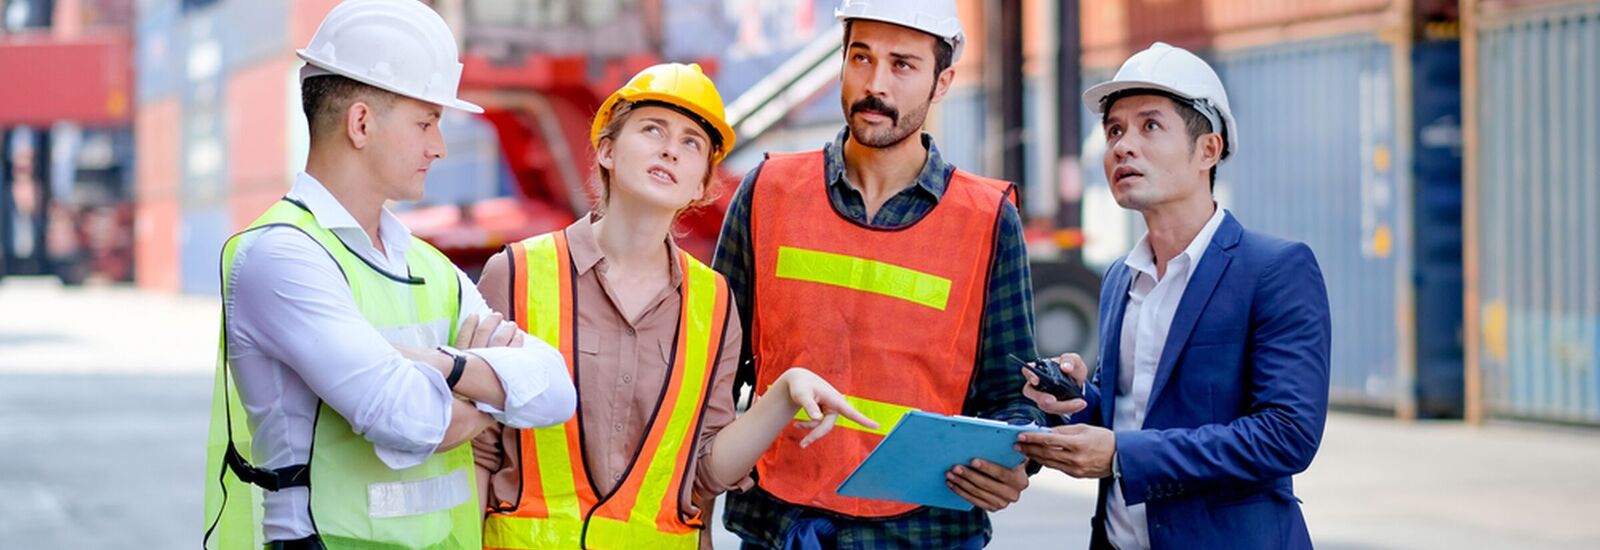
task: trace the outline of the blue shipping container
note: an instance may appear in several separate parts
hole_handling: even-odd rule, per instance
[[[209,209],[187,210],[182,211],[178,228],[179,248],[180,288],[184,294],[220,296],[220,256],[223,245],[231,234],[231,217],[226,207]]]
[[[1396,99],[1391,48],[1371,34],[1229,52],[1218,56],[1216,66],[1228,90],[1230,102],[1240,128],[1238,153],[1218,171],[1219,196],[1247,227],[1307,243],[1315,252],[1327,282],[1333,323],[1332,396],[1337,402],[1391,408],[1408,398],[1398,375],[1397,285],[1401,277],[1407,211],[1399,206],[1407,156],[1396,126]]]
[[[1474,161],[1478,170],[1477,225],[1467,244],[1479,254],[1477,303],[1480,323],[1466,329],[1478,333],[1485,411],[1492,416],[1600,424],[1600,250],[1600,119],[1600,15],[1600,4],[1590,3],[1510,13],[1483,22],[1479,29],[1477,128],[1479,148]]]

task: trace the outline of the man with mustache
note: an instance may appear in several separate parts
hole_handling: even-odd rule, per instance
[[[746,324],[741,379],[763,395],[785,369],[804,366],[829,380],[881,428],[872,430],[838,418],[840,430],[800,454],[801,430],[787,430],[757,463],[754,487],[729,495],[725,523],[750,548],[981,548],[992,533],[987,514],[1014,503],[1028,483],[1028,471],[975,460],[948,472],[946,484],[977,507],[959,511],[840,496],[834,491],[909,409],[1021,423],[1042,421],[1040,410],[1014,390],[1024,382],[1005,358],[1034,355],[1029,270],[1012,185],[958,170],[942,158],[930,135],[920,132],[929,108],[947,93],[965,40],[953,1],[844,0],[834,15],[845,24],[841,102],[848,124],[823,150],[771,155],[745,177],[729,208],[713,265],[727,277]]]

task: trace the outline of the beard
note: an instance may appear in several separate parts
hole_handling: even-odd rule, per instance
[[[847,119],[852,138],[857,142],[865,146],[875,148],[888,148],[899,144],[917,133],[923,125],[930,103],[924,103],[904,113],[885,103],[876,96],[870,95],[849,105],[847,111]],[[854,115],[865,111],[875,112],[890,119],[889,127],[877,128],[868,123],[859,121]]]

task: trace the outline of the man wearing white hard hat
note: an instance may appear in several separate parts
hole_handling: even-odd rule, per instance
[[[228,242],[222,252],[223,316],[206,476],[205,547],[226,549],[481,548],[481,517],[469,440],[494,421],[523,429],[558,424],[572,416],[576,396],[559,352],[492,313],[470,280],[435,248],[416,238],[384,206],[385,202],[419,200],[429,166],[447,153],[438,128],[443,107],[482,113],[482,109],[455,96],[462,68],[450,30],[436,13],[416,0],[350,0],[335,6],[302,51],[301,93],[311,135],[307,165],[284,197]]]
[[[952,0],[845,0],[834,14],[845,26],[840,98],[847,125],[823,150],[772,155],[747,175],[730,204],[713,266],[726,276],[747,325],[741,377],[763,395],[787,368],[803,366],[822,375],[881,427],[874,430],[839,417],[833,434],[801,451],[804,430],[788,429],[757,463],[754,488],[728,496],[724,524],[751,548],[980,548],[991,538],[988,514],[1014,503],[1028,483],[1027,467],[1010,468],[979,460],[947,471],[945,483],[973,507],[956,510],[839,495],[836,490],[908,410],[961,414],[1017,423],[1044,422],[1040,410],[1015,390],[1024,382],[1006,356],[1033,356],[1031,285],[1013,185],[957,169],[942,157],[931,136],[921,131],[930,107],[947,93],[966,40]]]
[[[1089,110],[1100,114],[1107,147],[1103,166],[1118,205],[1141,213],[1149,232],[1105,275],[1100,302],[1100,363],[1085,387],[1086,398],[1062,402],[1031,387],[1038,380],[1029,372],[1023,391],[1046,411],[1069,416],[1053,433],[1021,435],[1022,450],[1033,460],[1076,477],[1100,479],[1099,499],[1092,526],[1091,548],[1201,548],[1264,549],[1311,548],[1310,540],[1291,479],[1309,466],[1319,447],[1327,412],[1331,327],[1326,287],[1316,258],[1305,244],[1251,231],[1213,201],[1216,166],[1239,151],[1238,126],[1221,81],[1209,65],[1189,51],[1158,43],[1128,59],[1112,80],[1092,87],[1082,95]],[[1062,370],[1083,384],[1089,370],[1078,355],[1061,356]]]

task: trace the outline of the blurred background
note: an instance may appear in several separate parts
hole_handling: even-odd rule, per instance
[[[1299,481],[1313,535],[1323,547],[1598,547],[1600,527],[1582,513],[1600,483],[1600,222],[1600,2],[1563,0],[963,0],[958,2],[969,43],[953,89],[927,120],[943,154],[959,167],[1019,183],[1033,269],[1040,354],[1093,351],[1099,273],[1142,235],[1140,220],[1116,207],[1105,184],[1098,120],[1081,106],[1079,91],[1111,76],[1124,58],[1158,40],[1189,48],[1213,63],[1225,82],[1240,128],[1240,149],[1218,172],[1217,198],[1249,227],[1310,243],[1326,274],[1333,314],[1333,417],[1321,456]],[[217,326],[218,258],[223,241],[285,192],[307,153],[295,58],[335,0],[0,0],[0,542],[0,547],[176,547],[198,541],[202,449]],[[699,62],[719,85],[741,142],[723,166],[723,201],[683,219],[684,247],[708,260],[732,185],[767,152],[816,149],[842,128],[837,77],[842,58],[833,0],[434,0],[463,47],[463,96],[488,108],[484,116],[448,112],[442,125],[450,155],[433,165],[424,202],[397,206],[410,227],[472,271],[504,243],[563,227],[589,208],[588,124],[601,100],[639,69],[662,61]],[[1082,547],[1093,502],[1093,485],[1046,473],[1018,506],[997,515],[995,547]]]

